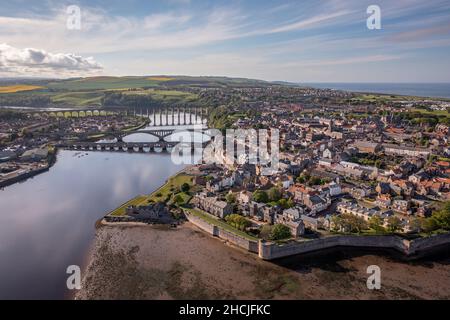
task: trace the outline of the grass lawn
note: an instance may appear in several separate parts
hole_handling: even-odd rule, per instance
[[[150,200],[157,202],[164,201],[170,194],[174,193],[178,193],[178,189],[179,191],[182,184],[187,183],[192,187],[193,183],[192,181],[193,177],[189,175],[183,174],[185,173],[181,173],[171,178],[169,178],[169,179],[163,186],[151,194],[153,195],[150,196]]]
[[[185,210],[197,217],[198,217],[209,223],[242,237],[249,240],[256,241],[259,239],[246,233],[235,228],[223,221],[216,218],[209,214],[198,209],[187,208],[183,208],[183,210]]]
[[[109,213],[109,215],[116,216],[121,216],[125,214],[125,210],[128,206],[135,205],[133,206],[147,205],[151,202],[159,202],[164,201],[167,197],[169,195],[176,192],[175,190],[179,190],[182,184],[187,183],[192,187],[192,176],[181,173],[173,177],[169,178],[168,182],[156,191],[149,195],[141,195],[134,198],[123,204],[119,207]],[[190,200],[191,196],[186,193],[182,192],[178,194],[180,194],[185,202],[186,203]],[[161,194],[160,196],[156,196],[157,194]],[[174,191],[171,191],[172,188]]]

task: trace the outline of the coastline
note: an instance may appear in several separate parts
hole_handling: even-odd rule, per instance
[[[16,176],[7,180],[3,181],[0,182],[0,190],[9,186],[13,185],[17,183],[23,182],[36,176],[40,174],[48,171],[53,167],[57,160],[57,157],[59,150],[58,148],[55,148],[55,152],[50,158],[47,166],[39,169]]]
[[[304,254],[315,253],[319,254],[323,251],[342,247],[353,248],[383,250],[394,250],[403,255],[405,259],[412,260],[428,256],[430,253],[443,248],[446,252],[450,247],[450,232],[438,235],[431,235],[410,240],[402,236],[394,234],[378,235],[354,235],[339,234],[311,240],[295,241],[291,241],[281,244],[274,242],[247,238],[240,235],[224,229],[220,226],[211,223],[184,210],[183,211],[186,219],[186,223],[190,223],[212,238],[216,238],[226,243],[230,244],[236,249],[244,250],[263,260],[271,261]],[[104,226],[138,226],[146,223],[123,221],[106,221],[105,218],[112,214],[116,209],[104,215],[106,216],[99,223]],[[193,164],[185,167],[166,179],[164,183],[157,189],[148,196],[151,196],[157,193],[165,187],[169,181],[178,175],[186,173],[194,167]]]
[[[313,253],[285,258],[270,262],[262,260],[253,254],[237,249],[221,240],[207,235],[188,222],[175,229],[171,229],[163,226],[128,226],[124,225],[102,226],[97,231],[88,266],[83,276],[82,289],[75,295],[75,299],[87,300],[92,299],[250,299],[420,299],[450,299],[449,293],[447,289],[450,284],[450,256],[448,252],[431,259],[411,261],[405,261],[394,251],[367,250],[359,248],[344,250],[337,248],[319,253]],[[379,292],[366,289],[366,267],[374,264],[379,265],[383,273],[383,288]]]

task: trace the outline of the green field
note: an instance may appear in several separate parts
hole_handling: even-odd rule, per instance
[[[164,185],[150,195],[140,195],[128,201],[109,213],[108,215],[115,216],[123,216],[127,207],[134,205],[134,206],[147,205],[153,202],[162,202],[166,200],[170,195],[175,194],[180,194],[184,201],[184,202],[188,202],[191,197],[190,195],[179,191],[182,184],[187,183],[192,187],[192,176],[191,176],[182,173],[170,178]]]
[[[142,95],[149,96],[153,99],[157,101],[162,101],[172,103],[187,103],[196,101],[199,97],[197,95],[192,93],[174,90],[167,90],[147,89],[149,90],[127,91],[122,91],[123,94],[128,95]]]
[[[102,92],[93,91],[95,92],[73,92],[67,93],[57,94],[51,97],[52,102],[59,104],[69,105],[86,106],[101,106],[101,100],[103,96]]]
[[[148,106],[159,107],[167,105],[194,104],[202,103],[197,94],[180,90],[188,88],[204,88],[208,87],[215,88],[240,87],[269,86],[268,82],[250,79],[218,77],[161,76],[135,76],[119,77],[107,76],[53,80],[44,79],[25,81],[19,86],[8,81],[4,81],[3,92],[0,88],[0,105],[11,106],[50,107],[79,107],[83,108],[87,106],[104,107],[127,106]]]
[[[155,202],[163,201],[168,198],[171,194],[177,194],[184,183],[188,183],[192,187],[193,183],[192,182],[192,176],[190,176],[182,173],[170,178],[163,186],[154,192],[152,194],[149,199]]]
[[[93,77],[91,78],[85,78],[79,79],[50,82],[48,85],[49,88],[59,90],[68,90],[72,91],[87,90],[97,90],[120,89],[124,89],[150,87],[156,87],[162,81],[150,80],[148,78],[138,77]]]
[[[446,110],[434,110],[432,111],[424,109],[416,108],[410,110],[413,112],[417,112],[420,113],[424,115],[431,115],[440,117],[444,116],[446,117],[450,117],[450,112],[449,112]]]
[[[390,102],[409,101],[414,102],[412,101],[422,100],[425,98],[423,97],[409,96],[395,95],[383,94],[379,93],[381,94],[372,93],[374,94],[365,93],[361,93],[361,94],[350,100],[356,101],[373,102]],[[447,99],[435,98],[429,98],[432,99],[445,100]]]

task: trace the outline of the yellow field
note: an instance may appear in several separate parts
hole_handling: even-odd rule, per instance
[[[168,81],[175,80],[175,78],[165,77],[151,77],[147,78],[148,80],[159,81]]]
[[[0,87],[0,93],[14,93],[24,91],[28,91],[45,88],[41,86],[25,85],[14,85],[12,86],[4,86]]]

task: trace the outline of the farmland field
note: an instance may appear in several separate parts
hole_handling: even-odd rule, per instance
[[[52,82],[48,84],[49,88],[54,89],[77,91],[82,90],[91,90],[114,89],[123,89],[149,87],[153,87],[157,86],[159,81],[146,79],[141,77],[96,77],[92,78],[86,78],[62,81]]]
[[[129,95],[143,95],[150,96],[152,99],[160,101],[177,102],[191,102],[197,100],[198,96],[194,94],[187,92],[172,90],[167,90],[147,89],[149,90],[127,91],[123,91],[124,94]]]
[[[1,86],[0,89],[0,93],[13,93],[27,91],[29,91],[41,89],[45,88],[41,86],[27,85],[13,85],[9,86]]]
[[[95,92],[75,92],[65,93],[54,95],[51,99],[53,103],[60,104],[68,105],[87,106],[101,106],[101,100],[103,96],[103,93],[94,91]]]

